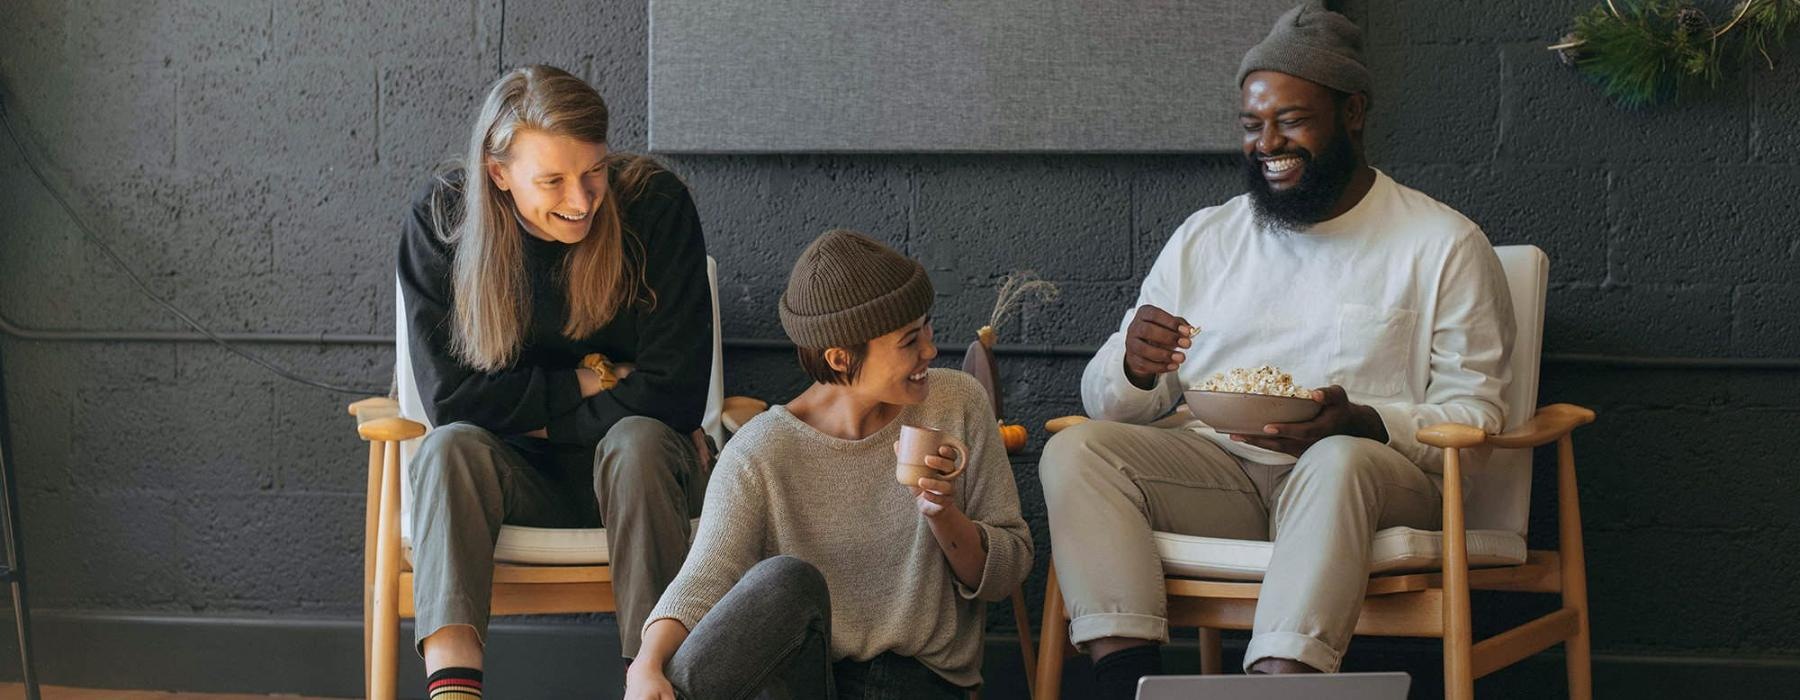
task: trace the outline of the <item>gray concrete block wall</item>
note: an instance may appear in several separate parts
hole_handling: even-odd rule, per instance
[[[15,0],[0,15],[0,70],[8,94],[84,215],[157,290],[219,330],[384,333],[392,326],[391,255],[407,191],[464,144],[470,110],[502,65],[554,61],[595,83],[613,106],[615,147],[642,148],[645,130],[645,3],[548,0],[392,3]],[[1618,111],[1543,50],[1589,2],[1453,3],[1406,1],[1355,4],[1366,24],[1377,91],[1369,144],[1377,166],[1468,213],[1499,243],[1537,243],[1553,256],[1547,349],[1554,352],[1771,357],[1800,355],[1800,213],[1791,194],[1800,186],[1800,50],[1777,70],[1729,80],[1707,101],[1644,112]],[[347,397],[288,384],[214,347],[195,344],[56,344],[1,338],[37,603],[55,608],[355,618],[365,453],[341,407]],[[673,158],[667,163],[691,183],[720,269],[723,327],[730,337],[781,338],[773,307],[792,257],[823,228],[846,225],[880,235],[928,264],[939,287],[939,344],[963,346],[986,315],[999,274],[1030,267],[1065,285],[1061,303],[1029,310],[1002,334],[1005,342],[1095,344],[1116,326],[1163,241],[1191,212],[1240,192],[1236,161],[1224,156],[860,155]],[[1597,648],[1615,652],[1789,655],[1800,653],[1792,578],[1800,564],[1793,456],[1800,448],[1800,373],[1637,370],[1547,366],[1542,397],[1598,407],[1603,420],[1579,439]],[[0,312],[29,327],[175,330],[181,324],[141,297],[47,200],[11,149],[0,148]],[[1078,409],[1079,358],[1007,358],[1003,362],[1011,417],[1030,426]],[[253,349],[306,375],[345,384],[386,385],[392,355],[379,347]],[[805,385],[788,353],[745,350],[728,357],[727,390],[783,401]],[[1033,451],[1014,461],[1041,555],[1047,543]],[[1533,544],[1554,545],[1549,466],[1540,460]],[[1533,603],[1497,601],[1485,624],[1525,613]]]

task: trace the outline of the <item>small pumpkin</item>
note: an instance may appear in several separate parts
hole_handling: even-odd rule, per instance
[[[1000,432],[1006,451],[1010,454],[1019,452],[1026,446],[1028,437],[1027,429],[1022,425],[1002,423],[999,427]]]

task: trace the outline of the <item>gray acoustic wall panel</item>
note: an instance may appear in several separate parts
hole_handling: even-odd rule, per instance
[[[868,0],[651,0],[649,146],[662,153],[898,152],[1182,152],[1235,150],[1239,141],[1233,129],[1238,103],[1235,73],[1240,57],[1295,0],[984,0],[975,2]]]

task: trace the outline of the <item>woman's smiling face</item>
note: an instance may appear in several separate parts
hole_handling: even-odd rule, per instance
[[[918,319],[899,329],[869,341],[859,372],[851,388],[864,397],[895,405],[910,405],[922,403],[926,399],[928,391],[928,370],[930,363],[939,354],[934,343],[930,316]]]
[[[573,245],[586,238],[591,227],[594,213],[606,199],[607,173],[604,160],[608,152],[606,144],[586,142],[572,137],[552,135],[528,128],[515,134],[504,162],[488,162],[488,175],[498,188],[509,193],[530,234],[540,239]]]

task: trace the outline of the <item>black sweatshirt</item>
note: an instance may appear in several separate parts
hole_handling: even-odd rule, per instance
[[[624,306],[607,325],[587,337],[571,340],[561,334],[568,315],[566,288],[559,266],[570,247],[524,234],[532,310],[522,351],[512,366],[496,372],[477,372],[450,354],[453,247],[436,232],[431,199],[437,197],[447,220],[459,216],[462,194],[460,173],[445,187],[434,180],[415,195],[399,248],[398,274],[406,308],[413,371],[423,403],[434,425],[465,421],[501,435],[515,435],[545,428],[553,445],[592,448],[618,420],[635,415],[658,419],[683,435],[699,427],[710,383],[712,315],[704,239],[693,200],[680,180],[667,171],[653,174],[640,195],[624,206],[625,236],[636,236],[643,249],[643,281],[655,294],[655,307],[640,302]],[[616,363],[635,363],[636,369],[613,388],[583,400],[575,373],[582,356],[600,352]],[[628,240],[624,248],[630,264],[639,264],[637,250]]]

